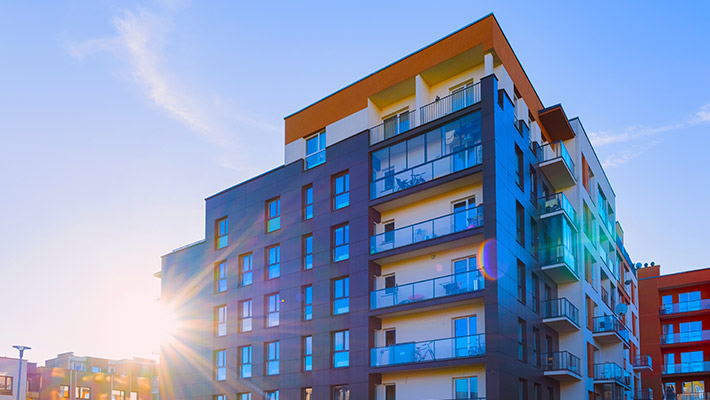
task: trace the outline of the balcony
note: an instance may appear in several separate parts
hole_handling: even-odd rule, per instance
[[[576,230],[577,218],[577,213],[562,191],[540,199],[541,203],[541,218],[544,218],[556,215],[559,213],[564,213],[569,220],[573,225]]]
[[[594,364],[594,384],[609,382],[616,383],[623,386],[630,387],[631,381],[630,373],[623,369],[622,367],[615,363],[607,362],[608,363]]]
[[[542,322],[559,332],[566,332],[577,331],[580,329],[579,320],[579,313],[578,308],[565,298],[561,298],[545,301],[542,303],[543,321]]]
[[[602,343],[622,343],[620,342],[628,343],[628,331],[620,320],[615,315],[607,315],[593,318],[593,337],[598,341]]]
[[[483,205],[476,206],[453,213],[390,231],[381,233],[371,237],[370,244],[370,253],[374,254],[393,249],[425,241],[455,233],[478,228],[483,226]]]
[[[576,356],[566,351],[559,352],[549,353],[546,356],[546,362],[544,366],[544,375],[555,379],[562,382],[577,381],[582,379],[580,367],[580,359]]]
[[[616,239],[616,243],[629,266],[632,266],[633,264],[628,253],[625,248],[623,244],[622,238],[617,236]]]
[[[687,343],[691,343],[710,340],[710,330],[698,330],[696,331],[692,331],[676,333],[670,333],[662,334],[660,342],[662,346],[671,345],[678,345]]]
[[[701,393],[692,393],[666,394],[663,400],[710,400],[710,392],[705,393],[699,392]]]
[[[674,364],[669,364],[663,365],[662,370],[662,374],[666,375],[683,374],[689,374],[706,373],[710,372],[710,361],[698,361],[696,362],[690,362]]]
[[[634,371],[652,371],[652,359],[650,355],[643,354],[641,355],[637,355],[634,360],[632,364]]]
[[[695,300],[679,303],[674,303],[661,305],[658,313],[662,316],[667,316],[675,314],[689,313],[693,313],[705,311],[710,310],[710,299],[704,299],[700,300]]]
[[[546,176],[553,187],[558,191],[576,184],[575,171],[575,165],[571,157],[562,141],[550,143],[543,145],[540,149],[540,160],[539,167]]]
[[[570,247],[564,244],[560,244],[541,249],[541,258],[542,270],[552,279],[559,284],[574,282],[579,280],[576,270],[576,262],[574,254]]]
[[[416,342],[402,343],[389,346],[375,348],[371,349],[371,367],[375,368],[400,365],[426,363],[447,360],[477,357],[481,357],[485,355],[485,337],[483,333],[475,335]]]
[[[412,109],[412,111],[399,114],[385,120],[380,124],[369,129],[370,137],[370,145],[372,145],[400,134],[406,132],[415,127],[415,119],[416,111]]]
[[[601,296],[602,300],[607,306],[611,307],[609,300],[609,294],[607,290],[603,287],[601,287]]]
[[[638,389],[636,392],[636,396],[633,398],[636,400],[653,400],[653,396],[652,389],[648,388],[643,388],[645,389]]]
[[[464,272],[396,286],[382,289],[371,292],[370,309],[374,310],[406,304],[479,291],[484,289],[484,279],[480,270],[475,270]]]
[[[420,120],[422,125],[455,112],[462,109],[480,102],[481,98],[480,83],[477,83],[455,91],[450,95],[442,98],[438,98],[433,102],[421,107],[420,112]]]

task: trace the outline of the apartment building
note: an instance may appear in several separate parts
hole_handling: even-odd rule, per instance
[[[657,399],[676,400],[699,400],[710,399],[710,268],[701,269],[673,274],[661,275],[661,267],[656,264],[638,269],[640,309],[639,322],[644,334],[641,338],[641,352],[650,355],[654,361],[652,368],[643,372],[643,387],[648,388],[659,394]]]
[[[0,400],[15,400],[18,396],[17,391],[20,390],[19,398],[24,399],[37,399],[39,394],[37,368],[36,364],[23,359],[21,375],[19,370],[20,364],[18,358],[6,357],[0,357]],[[18,387],[18,379],[21,383]]]
[[[615,194],[578,118],[568,118],[561,105],[544,106],[493,15],[489,15],[285,118],[284,165],[206,198],[205,239],[177,249],[162,257],[162,300],[174,308],[183,324],[181,332],[161,349],[162,395],[167,399],[242,400],[313,399],[352,400],[483,399],[642,399],[639,389],[637,279],[623,242],[623,231],[616,219]]]
[[[55,359],[46,360],[44,367],[39,367],[40,385],[39,400],[87,399],[106,400],[159,400],[159,390],[157,380],[157,370],[155,361],[146,359],[136,358],[128,360],[112,360],[103,358],[84,356],[77,356],[72,352],[59,354]]]

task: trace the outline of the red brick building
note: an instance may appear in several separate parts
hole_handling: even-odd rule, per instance
[[[651,355],[653,369],[642,374],[643,387],[652,389],[656,398],[666,399],[698,400],[710,398],[710,268],[665,275],[660,275],[660,266],[649,266],[638,270],[640,313],[641,353]]]

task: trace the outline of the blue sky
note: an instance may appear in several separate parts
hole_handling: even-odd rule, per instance
[[[661,263],[666,273],[709,265],[704,249],[710,218],[705,202],[709,195],[706,160],[710,146],[709,2],[594,2],[589,4],[522,2],[403,2],[267,2],[105,1],[5,2],[0,7],[0,160],[0,304],[4,304],[0,336],[0,355],[15,356],[12,344],[31,345],[30,359],[41,361],[63,351],[107,357],[151,356],[158,343],[152,335],[160,282],[151,275],[160,269],[160,255],[204,236],[204,197],[283,163],[283,117],[493,11],[545,105],[562,103],[569,117],[579,116],[592,138],[617,196],[617,213],[626,232],[627,247],[634,261]]]

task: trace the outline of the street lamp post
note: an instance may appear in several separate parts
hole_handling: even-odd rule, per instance
[[[17,395],[15,399],[20,400],[20,394],[21,386],[22,378],[21,380],[22,368],[22,364],[23,354],[25,350],[28,350],[32,349],[28,346],[16,345],[12,347],[15,348],[19,351],[20,355],[19,360],[19,370],[17,381],[18,381],[17,388]]]

